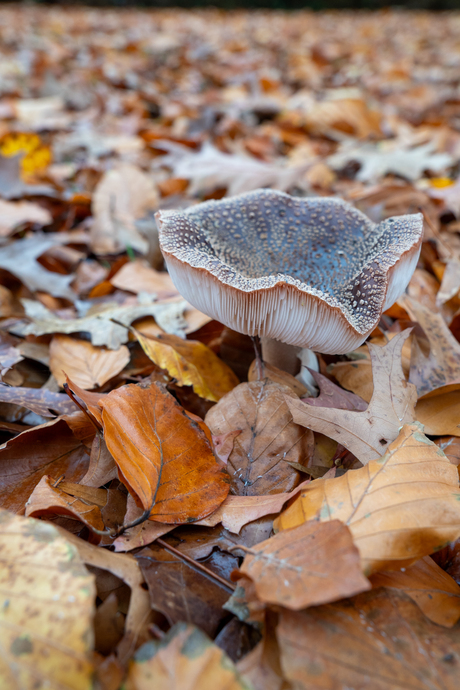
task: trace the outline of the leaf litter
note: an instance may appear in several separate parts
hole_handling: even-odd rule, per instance
[[[112,690],[248,688],[263,690],[358,687],[457,688],[460,662],[459,476],[460,364],[460,224],[458,199],[460,151],[457,98],[458,15],[384,11],[376,14],[188,11],[173,9],[112,11],[7,6],[0,8],[0,318],[1,322],[0,451],[1,566],[0,685],[57,688]],[[384,314],[366,344],[345,356],[317,355],[318,370],[297,376],[254,359],[252,341],[203,314],[183,300],[164,267],[154,215],[157,210],[175,210],[264,186],[302,196],[340,197],[356,206],[375,222],[422,209],[426,222],[420,261],[405,295]]]

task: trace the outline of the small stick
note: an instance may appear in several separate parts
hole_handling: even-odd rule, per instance
[[[67,383],[63,385],[64,390],[69,397],[74,403],[88,418],[91,423],[95,428],[99,434],[103,428],[86,407],[82,406],[75,395]]]
[[[155,541],[166,550],[187,563],[201,571],[208,577],[212,579],[225,588],[233,592],[236,588],[232,583],[226,580],[190,557],[184,554],[174,547],[171,546],[161,538],[157,538]]]
[[[264,370],[264,363],[261,350],[260,338],[257,334],[256,336],[251,336],[251,340],[252,340],[255,352],[256,365],[257,377],[259,381],[265,379]]]

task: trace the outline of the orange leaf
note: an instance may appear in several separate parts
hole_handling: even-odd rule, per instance
[[[123,345],[118,350],[110,350],[104,347],[96,347],[89,342],[80,340],[64,335],[54,335],[50,345],[50,369],[60,386],[66,382],[66,375],[71,376],[72,380],[83,389],[91,389],[102,385],[122,370],[129,361],[130,357],[128,348]]]
[[[211,444],[202,429],[188,417],[182,408],[160,383],[155,383],[146,389],[133,384],[114,390],[101,401],[106,444],[118,467],[120,478],[146,511],[150,511],[150,519],[161,522],[176,524],[203,518],[215,510],[227,496],[229,488],[226,478],[214,455]]]

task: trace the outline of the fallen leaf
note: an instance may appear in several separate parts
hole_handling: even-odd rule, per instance
[[[99,402],[108,394],[87,391],[81,388],[66,376],[66,382],[70,390],[83,402],[87,409],[101,427],[102,425],[102,408]],[[72,403],[74,411],[76,404]]]
[[[305,396],[309,392],[306,386],[300,381],[289,373],[263,361],[263,378],[267,378],[276,383],[287,386],[299,397]],[[255,359],[249,367],[248,376],[248,381],[251,382],[260,380],[257,363]]]
[[[49,523],[13,515],[5,511],[0,511],[0,548],[2,560],[0,579],[2,610],[0,625],[1,650],[0,655],[0,685],[4,688],[23,688],[46,687],[55,690],[65,687],[74,690],[89,690],[92,686],[93,665],[92,660],[92,620],[95,608],[95,593],[94,576],[88,573],[74,546]]]
[[[419,424],[403,426],[399,436],[390,446],[384,456],[370,462],[363,468],[346,472],[343,476],[330,479],[317,479],[307,486],[290,507],[286,509],[274,523],[275,529],[285,530],[312,519],[326,521],[338,519],[348,526],[359,550],[364,573],[368,575],[380,570],[404,567],[437,550],[460,535],[460,494],[457,468],[450,463],[442,451],[421,432]]]
[[[7,236],[12,233],[15,228],[20,225],[26,223],[33,223],[41,226],[48,225],[52,222],[52,216],[47,210],[35,203],[23,201],[17,202],[0,200],[0,236]]]
[[[442,305],[457,295],[460,289],[460,260],[455,257],[449,259],[447,263],[442,277],[442,281],[436,297],[436,301],[438,305]]]
[[[253,686],[255,690],[286,690],[279,659],[279,650],[275,632],[276,621],[269,621],[266,625],[265,633],[263,639],[257,644],[255,648],[243,657],[237,664],[237,668],[243,678]]]
[[[171,377],[175,379],[178,385],[191,385],[196,394],[208,400],[217,401],[239,384],[238,379],[231,369],[209,348],[199,341],[181,339],[177,336],[165,334],[156,337],[145,336],[133,327],[132,331],[148,357],[159,367],[166,370]]]
[[[349,688],[388,690],[398,688],[422,690],[455,690],[458,685],[458,662],[460,655],[458,631],[444,629],[430,622],[407,596],[394,590],[378,589],[358,595],[352,599],[309,609],[304,612],[281,611],[277,635],[281,653],[281,664],[284,676],[297,690],[308,690],[319,687],[334,690]]]
[[[144,510],[150,512],[150,520],[176,524],[202,518],[213,512],[224,500],[228,492],[228,486],[223,473],[214,456],[210,442],[199,426],[188,417],[180,406],[161,384],[154,383],[147,389],[132,384],[112,391],[102,400],[104,433],[106,444],[119,469],[120,478],[130,491],[137,497]]]
[[[130,324],[137,319],[147,315],[153,316],[159,326],[168,332],[176,334],[183,334],[186,323],[183,317],[183,313],[187,305],[186,301],[174,302],[150,302],[124,306],[105,305],[99,312],[80,318],[70,320],[57,317],[41,303],[25,299],[21,301],[31,322],[27,324],[17,324],[9,329],[13,332],[22,336],[60,333],[67,334],[81,332],[90,333],[92,344],[96,346],[105,346],[111,349],[118,350],[122,344],[128,341]]]
[[[376,573],[370,579],[373,587],[395,588],[403,591],[414,601],[428,618],[436,624],[451,628],[456,624],[460,617],[460,588],[453,578],[438,566],[430,557],[426,556],[408,567],[393,571]]]
[[[312,406],[340,409],[344,409],[354,411],[364,411],[368,406],[366,400],[359,396],[344,390],[335,384],[326,377],[312,369],[308,369],[314,379],[320,391],[319,395],[315,398],[308,397],[300,399],[304,402]],[[339,381],[342,385],[342,381],[338,378]]]
[[[157,690],[216,690],[216,688],[228,690],[251,690],[249,686],[243,681],[231,660],[199,629],[185,623],[177,623],[168,632],[160,642],[149,642],[139,649],[130,668],[126,684],[126,690],[149,690],[153,687]]]
[[[299,473],[288,464],[289,461],[305,464],[312,452],[314,442],[312,432],[301,427],[291,421],[289,412],[285,401],[299,399],[289,388],[265,379],[264,380],[240,384],[224,397],[206,414],[205,421],[214,436],[240,429],[241,433],[234,440],[234,444],[227,463],[227,469],[232,479],[232,492],[242,496],[269,494],[292,490],[299,481]]]
[[[435,440],[436,445],[438,445],[448,458],[451,463],[458,467],[460,464],[460,440],[458,437],[446,436]]]
[[[113,479],[117,476],[117,468],[112,456],[108,450],[103,435],[97,432],[92,443],[89,465],[86,473],[80,480],[80,484],[90,487],[101,487]]]
[[[74,302],[76,295],[70,287],[70,283],[74,280],[74,274],[62,275],[48,270],[39,264],[37,259],[48,250],[57,245],[71,241],[68,233],[52,233],[44,235],[36,232],[33,236],[18,240],[0,248],[0,267],[16,276],[31,292],[44,291],[56,297],[64,297]]]
[[[216,455],[223,464],[227,464],[229,456],[233,450],[233,446],[235,438],[241,433],[241,430],[234,430],[218,436],[213,436],[212,439],[214,450]]]
[[[430,345],[430,352],[428,356],[423,353],[415,338],[412,345],[412,353],[410,375],[409,380],[416,385],[419,397],[439,387],[460,381],[460,344],[450,331],[441,315],[432,312],[406,295],[398,301],[408,312],[413,320],[418,322],[423,329]]]
[[[364,100],[357,98],[331,98],[315,102],[305,115],[303,121],[303,126],[314,135],[324,135],[334,137],[339,132],[344,132],[360,139],[364,139],[370,136],[381,136],[380,124],[381,116],[377,110],[371,110]]]
[[[105,173],[96,188],[93,196],[92,207],[94,219],[91,229],[91,242],[93,250],[96,254],[118,253],[124,251],[128,246],[145,255],[148,250],[148,241],[142,237],[136,227],[136,220],[140,219],[146,215],[149,210],[154,210],[158,203],[158,196],[154,182],[148,175],[134,165],[124,163]]]
[[[286,401],[293,418],[296,423],[324,434],[337,441],[350,451],[364,464],[385,453],[390,443],[396,439],[402,425],[409,423],[415,419],[414,406],[416,399],[415,386],[406,382],[401,366],[401,353],[403,345],[410,334],[409,329],[395,336],[384,348],[368,343],[372,363],[374,386],[374,392],[366,410],[361,412],[317,407],[286,397]]]
[[[130,355],[127,346],[122,346],[116,350],[109,350],[105,348],[97,347],[86,341],[76,339],[63,335],[55,335],[52,340],[50,346],[50,369],[61,388],[66,381],[66,375],[72,378],[72,381],[84,389],[90,389],[101,386],[121,371],[129,361]]]
[[[66,422],[61,418],[29,429],[16,436],[0,446],[0,506],[16,512],[23,512],[26,501],[42,477],[51,473],[54,477],[59,477],[64,474],[68,481],[78,481],[85,473],[88,461],[87,449],[73,435]]]
[[[142,260],[136,260],[124,264],[118,272],[112,277],[110,281],[116,288],[138,294],[143,292],[163,296],[177,295],[178,292],[169,275],[166,271],[157,271]]]
[[[460,436],[460,384],[452,384],[450,385],[444,385],[420,397],[415,408],[416,419],[424,425],[426,434],[433,435],[447,435]]]
[[[254,583],[257,595],[260,600],[269,604],[278,605],[294,610],[298,610],[348,597],[371,588],[369,582],[362,574],[359,552],[353,542],[351,533],[346,526],[337,520],[325,523],[307,522],[297,527],[280,532],[271,538],[245,550],[246,554],[243,563],[234,578],[238,577],[238,572],[250,578]]]
[[[69,495],[58,486],[54,486],[54,480],[46,474],[35,487],[25,506],[25,515],[28,517],[39,517],[53,515],[69,515],[80,521],[91,529],[104,530],[105,528],[101,513],[100,506],[93,503],[88,500],[81,500]]]

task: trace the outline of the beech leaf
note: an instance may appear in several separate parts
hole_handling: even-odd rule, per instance
[[[0,514],[0,548],[2,563],[0,571],[0,582],[2,614],[0,620],[0,686],[4,689],[45,687],[55,690],[66,688],[73,690],[89,690],[93,687],[92,638],[92,623],[95,607],[95,590],[94,577],[86,570],[76,548],[49,523],[13,515],[2,510]]]
[[[437,550],[460,536],[460,494],[457,468],[451,464],[442,451],[421,432],[419,424],[404,425],[398,438],[390,446],[384,456],[370,462],[363,468],[346,472],[343,476],[330,479],[318,479],[310,483],[275,522],[275,529],[288,529],[311,519],[323,521],[340,520],[349,527],[360,553],[363,569],[366,575],[381,570],[407,566],[420,558]]]
[[[360,412],[307,405],[303,402],[286,396],[286,402],[296,423],[324,434],[340,443],[350,451],[364,464],[385,453],[390,443],[395,440],[402,425],[412,422],[415,418],[414,406],[416,401],[416,391],[413,385],[406,382],[401,365],[401,352],[405,341],[410,334],[410,328],[396,336],[384,347],[368,344],[371,358],[374,383],[374,391],[370,402],[366,410]]]
[[[265,541],[245,550],[247,554],[239,572],[253,580],[258,598],[264,602],[298,610],[351,596],[371,588],[369,581],[362,574],[358,549],[354,545],[351,533],[347,527],[337,520],[326,523],[307,522],[292,529],[286,530]]]
[[[286,403],[289,400],[298,400],[297,395],[289,388],[268,379],[240,384],[220,400],[206,415],[205,421],[215,437],[236,430],[241,430],[240,434],[234,438],[233,449],[228,458],[227,469],[232,479],[233,492],[242,496],[278,493],[292,490],[299,482],[299,473],[287,463],[291,462],[306,464],[313,451],[314,440],[312,432],[292,422]]]
[[[146,389],[132,384],[112,391],[101,401],[105,441],[118,467],[120,478],[154,521],[177,524],[202,518],[214,511],[225,499],[229,489],[225,476],[214,455],[211,444],[203,430],[187,416],[182,408],[160,383],[155,383]]]
[[[239,380],[230,368],[209,348],[199,341],[185,340],[173,335],[163,334],[156,337],[144,335],[133,328],[132,331],[147,355],[157,366],[168,371],[169,375],[176,380],[178,385],[183,386],[191,385],[195,393],[203,398],[216,402],[239,384]]]

